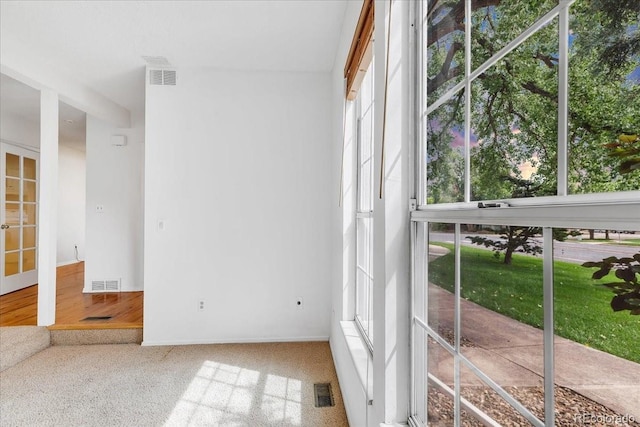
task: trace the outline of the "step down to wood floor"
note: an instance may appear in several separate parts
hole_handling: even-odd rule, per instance
[[[50,329],[51,339],[51,345],[80,345],[103,344],[120,344],[135,343],[140,344],[142,341],[142,328],[128,328],[118,329]]]
[[[26,359],[50,346],[50,332],[46,327],[30,326],[10,326],[10,327],[0,327],[0,372],[17,364]]]

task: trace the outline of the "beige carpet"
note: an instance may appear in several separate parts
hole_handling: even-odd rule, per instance
[[[20,362],[45,349],[50,346],[50,332],[46,327],[30,326],[13,326],[9,327],[0,327],[0,372],[13,366]]]
[[[7,426],[305,426],[348,426],[329,346],[326,342],[290,343],[141,347],[134,344],[75,346],[53,346],[0,373],[0,425]],[[336,406],[325,408],[314,408],[313,383],[331,382]]]

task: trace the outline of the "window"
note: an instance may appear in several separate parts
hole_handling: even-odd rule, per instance
[[[587,346],[624,359],[640,374],[640,357],[606,343],[613,339],[632,347],[640,324],[640,316],[627,315],[637,309],[625,290],[632,278],[615,270],[638,264],[640,252],[627,238],[640,230],[640,51],[637,7],[617,2],[528,0],[479,2],[459,0],[450,2],[422,1],[417,6],[420,26],[417,130],[420,135],[417,182],[419,209],[412,214],[413,253],[412,328],[412,397],[411,418],[413,425],[461,425],[492,424],[551,426],[557,421],[578,425],[582,407],[576,402],[574,414],[554,409],[580,394],[608,406],[591,391],[562,386],[556,372],[570,365],[566,349],[582,354],[583,372],[602,372]],[[592,237],[607,239],[617,260],[609,271],[601,265],[607,253],[583,242]],[[601,272],[613,291],[598,287],[598,279],[592,279],[593,269]],[[531,361],[523,372],[518,348],[526,348]],[[624,377],[607,378],[626,387]],[[607,230],[619,231],[617,242]],[[576,301],[589,293],[591,299]],[[591,261],[592,269],[580,265]]]
[[[373,343],[372,298],[373,274],[372,258],[373,254],[373,127],[374,114],[373,69],[371,65],[366,72],[360,90],[356,99],[357,131],[357,180],[356,225],[356,277],[355,320],[371,351]]]

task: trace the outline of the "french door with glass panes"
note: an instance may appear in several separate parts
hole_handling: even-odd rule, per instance
[[[37,152],[7,144],[2,142],[1,153],[0,189],[1,193],[0,218],[1,223],[0,250],[0,295],[12,292],[36,284],[37,280],[37,227],[38,191],[38,166],[39,156]]]

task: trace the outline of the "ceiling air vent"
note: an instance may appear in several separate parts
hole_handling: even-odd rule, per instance
[[[166,85],[176,85],[176,71],[174,70],[163,70],[163,84]]]
[[[150,70],[150,84],[153,85],[162,85],[162,70]]]
[[[176,86],[176,70],[156,69],[150,69],[150,75],[149,80],[151,85],[169,85]]]

